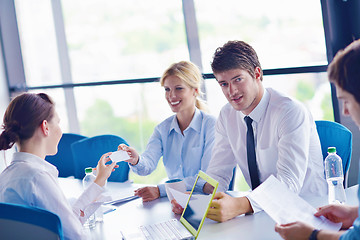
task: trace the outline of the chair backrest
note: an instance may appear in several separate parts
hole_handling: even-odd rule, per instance
[[[10,239],[15,240],[19,239],[54,240],[63,240],[63,234],[61,222],[59,217],[55,214],[46,210],[41,209],[33,207],[16,204],[6,203],[0,203],[0,239]]]
[[[327,157],[327,153],[328,147],[336,147],[337,154],[342,158],[344,177],[346,177],[347,172],[348,172],[351,160],[352,148],[352,135],[351,131],[344,126],[338,123],[330,121],[322,120],[318,120],[320,121],[315,121],[318,133],[320,139],[323,157],[323,161]]]
[[[100,135],[93,137],[87,138],[76,142],[71,145],[71,147],[75,163],[75,178],[81,179],[85,176],[84,169],[87,167],[96,167],[97,164],[101,156],[106,153],[116,151],[119,144],[123,143],[128,145],[126,141],[122,138],[118,136],[112,135]],[[118,164],[119,166],[111,175],[108,180],[115,182],[123,182],[128,180],[129,176],[129,167],[127,162],[119,162]]]
[[[59,177],[65,177],[74,176],[75,172],[75,166],[73,157],[71,149],[71,144],[75,142],[86,138],[85,136],[77,134],[69,133],[64,133],[62,136],[58,145],[58,151],[56,155],[52,156],[46,156],[46,160],[50,163],[56,166],[59,172]]]

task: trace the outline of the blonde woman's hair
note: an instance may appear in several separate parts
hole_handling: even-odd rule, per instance
[[[160,82],[161,86],[164,86],[164,82],[167,77],[171,76],[175,76],[179,78],[186,84],[190,87],[194,89],[197,89],[196,96],[196,100],[195,104],[198,109],[208,112],[208,108],[205,102],[201,99],[200,98],[203,94],[201,91],[201,85],[203,82],[203,78],[201,73],[199,69],[196,65],[189,61],[182,61],[173,64],[165,71],[160,79]]]

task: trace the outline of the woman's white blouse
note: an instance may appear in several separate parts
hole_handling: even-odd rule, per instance
[[[55,166],[40,158],[30,153],[18,152],[13,154],[13,159],[11,163],[0,175],[0,201],[3,202],[21,204],[45,209],[57,214],[60,218],[62,223],[64,239],[86,239],[86,234],[83,230],[82,224],[88,217],[92,213],[87,213],[86,207],[95,200],[104,190],[104,189],[95,183],[91,184],[76,201],[73,206],[70,205],[60,187],[58,180],[58,171]],[[81,211],[85,212],[85,216],[81,218]]]

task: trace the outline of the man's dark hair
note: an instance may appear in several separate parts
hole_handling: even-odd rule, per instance
[[[330,81],[336,83],[339,87],[348,92],[352,94],[358,103],[360,103],[360,39],[353,42],[343,50],[338,51],[333,60],[328,67],[328,77]]]
[[[257,55],[254,49],[248,44],[242,41],[229,41],[221,47],[217,48],[214,54],[212,63],[211,64],[212,70],[214,74],[223,72],[234,69],[242,69],[248,71],[251,76],[255,78],[255,68],[258,67],[260,68],[261,78],[262,81],[263,72]]]

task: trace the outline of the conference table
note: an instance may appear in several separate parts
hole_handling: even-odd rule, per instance
[[[162,198],[149,202],[142,202],[142,199],[139,198],[105,207],[111,211],[105,214],[103,222],[97,222],[95,229],[88,230],[93,240],[109,240],[122,239],[122,235],[121,231],[129,231],[129,229],[134,229],[141,225],[146,225],[168,220],[174,218],[178,219],[181,217],[171,212],[171,205],[167,198]],[[250,215],[242,215],[228,221],[221,223],[206,219],[197,239],[229,239],[274,240],[282,238],[274,231],[275,222],[263,211]],[[107,191],[105,194],[111,195],[113,199],[120,198],[130,194],[141,185],[135,184],[128,182],[122,183],[108,182],[106,187]],[[82,191],[81,179],[59,178],[61,187],[68,198],[78,197]],[[351,205],[358,205],[357,194],[358,185],[346,189],[347,200],[346,204]],[[327,204],[327,197],[313,197],[307,200],[313,207],[319,207]],[[236,191],[231,194],[236,195]]]

